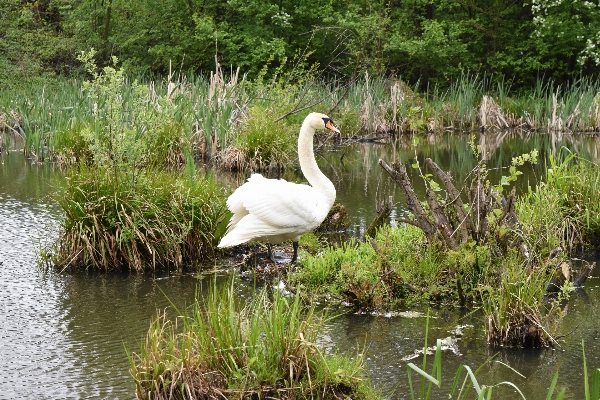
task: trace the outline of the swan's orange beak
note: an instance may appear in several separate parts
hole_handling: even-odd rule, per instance
[[[339,129],[336,128],[333,124],[331,120],[328,120],[325,126],[332,131],[337,132],[335,133],[340,133]]]

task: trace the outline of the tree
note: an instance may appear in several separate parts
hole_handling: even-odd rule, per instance
[[[600,62],[600,10],[598,2],[585,1],[543,0],[533,0],[531,6],[534,29],[532,37],[536,52],[536,67],[546,72],[548,77],[553,78],[559,82],[565,81],[575,73],[580,72],[586,75],[596,73]]]

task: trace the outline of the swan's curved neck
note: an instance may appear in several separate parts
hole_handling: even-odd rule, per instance
[[[298,143],[298,152],[299,160],[302,172],[312,187],[313,187],[323,194],[329,200],[331,205],[334,203],[336,195],[336,191],[332,182],[322,173],[317,164],[314,156],[313,145],[313,140],[315,129],[311,127],[309,123],[306,120],[301,127]]]

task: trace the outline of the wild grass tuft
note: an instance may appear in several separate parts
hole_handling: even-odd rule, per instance
[[[270,110],[255,106],[250,109],[248,120],[241,124],[238,132],[231,141],[230,146],[226,147],[219,158],[218,165],[223,169],[235,171],[249,169],[255,171],[262,171],[267,169],[280,171],[289,164],[296,151],[297,135],[298,128],[288,126],[282,121],[276,122],[277,116]]]
[[[77,169],[72,170],[64,194],[57,199],[64,212],[60,235],[53,247],[50,262],[59,268],[89,268],[111,270],[129,269],[137,271],[176,268],[195,264],[212,252],[217,240],[224,232],[226,211],[223,191],[211,179],[198,176],[186,177],[182,175],[176,178],[169,174],[152,171],[138,173],[135,180],[115,180],[111,170],[90,169],[82,165]]]
[[[517,210],[524,234],[529,240],[529,247],[542,255],[547,255],[552,249],[559,247],[569,252],[584,250],[591,245],[596,246],[600,245],[600,177],[597,172],[598,166],[563,149],[562,154],[557,158],[550,156],[548,164],[546,181],[538,184],[535,190],[531,190],[521,198],[517,205]],[[546,210],[552,210],[551,214]]]
[[[216,399],[251,398],[277,398],[286,399],[309,398],[333,399],[344,398],[370,399],[375,398],[373,390],[365,377],[361,358],[325,354],[316,344],[323,317],[316,314],[314,308],[303,309],[300,297],[284,298],[277,291],[272,298],[264,291],[256,295],[252,302],[244,307],[236,300],[232,289],[220,292],[213,290],[205,301],[196,300],[193,310],[173,323],[161,315],[154,321],[139,352],[130,354],[131,372],[136,384],[136,396],[141,399],[193,398]]]
[[[548,284],[552,278],[552,272],[542,268],[529,269],[519,260],[515,257],[508,257],[497,275],[490,275],[480,286],[483,308],[486,319],[486,328],[488,336],[488,343],[494,347],[506,346],[519,347],[554,347],[556,343],[553,338],[557,333],[562,315],[562,311],[557,303],[545,303],[544,298]]]

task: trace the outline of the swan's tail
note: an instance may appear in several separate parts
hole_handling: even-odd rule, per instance
[[[227,234],[222,238],[217,246],[218,248],[222,248],[231,247],[244,243],[250,240],[252,238],[241,238],[233,231]]]

